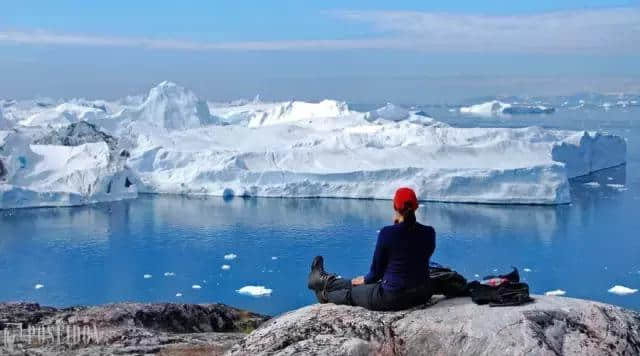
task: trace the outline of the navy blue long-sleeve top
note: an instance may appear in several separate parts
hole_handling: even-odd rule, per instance
[[[381,281],[384,290],[398,290],[417,287],[428,283],[428,267],[430,258],[435,248],[435,231],[432,226],[427,226],[416,223],[411,228],[406,222],[384,227],[379,233],[370,271],[365,277],[365,283],[369,284]]]

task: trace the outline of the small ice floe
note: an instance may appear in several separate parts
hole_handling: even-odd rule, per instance
[[[165,272],[164,275],[166,277],[170,277],[175,276],[175,273],[173,272]]]
[[[181,297],[184,295],[181,293],[176,293],[175,297],[176,296],[177,297]]]
[[[45,286],[42,284],[36,284],[34,287],[36,290],[39,289],[43,288]]]
[[[555,290],[545,292],[545,295],[548,296],[564,296],[566,293],[566,291],[559,289]]]
[[[476,278],[480,278],[480,275],[478,274],[474,274],[475,279]]]
[[[592,182],[588,182],[583,184],[585,186],[591,188],[596,188],[600,187],[600,183],[593,181]]]
[[[271,260],[276,260],[279,258],[277,256],[273,256],[272,255]]]
[[[150,274],[144,274],[143,277],[144,279],[148,279],[152,278],[152,275]]]
[[[526,272],[531,272],[533,271],[529,268],[524,268],[523,271]]]
[[[233,260],[237,258],[237,255],[232,253],[228,254],[225,254],[224,257],[225,260]]]
[[[193,284],[195,285],[192,285],[192,289],[201,289],[201,286],[197,284]]]
[[[621,184],[607,184],[606,186],[610,188],[615,189],[619,191],[624,191],[628,189],[623,185]]]
[[[618,295],[628,295],[636,293],[639,289],[634,289],[619,285],[616,285],[611,288],[607,291],[610,293]]]
[[[607,180],[611,181],[615,178],[612,177],[607,177]]]
[[[272,289],[265,288],[264,286],[256,286],[248,285],[236,290],[237,293],[254,297],[257,297],[270,296],[272,292]]]
[[[221,266],[221,269],[224,270],[228,270],[232,267],[229,265],[225,264]]]

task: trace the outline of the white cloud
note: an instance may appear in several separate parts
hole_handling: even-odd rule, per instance
[[[640,7],[567,11],[528,15],[496,16],[483,15],[398,11],[337,11],[330,14],[346,21],[366,23],[373,25],[374,30],[371,38],[358,39],[292,40],[219,42],[209,42],[175,39],[121,37],[55,33],[46,31],[0,31],[0,43],[126,47],[197,51],[221,51],[239,50],[261,51],[306,50],[377,49],[397,49],[432,52],[501,52],[524,53],[549,52],[634,53],[640,52]]]
[[[640,8],[605,9],[553,12],[529,15],[500,16],[415,12],[385,11],[347,11],[335,13],[338,17],[353,21],[369,23],[382,32],[413,43],[425,50],[436,51],[476,52],[481,51],[534,52],[610,51],[637,52],[640,48]]]

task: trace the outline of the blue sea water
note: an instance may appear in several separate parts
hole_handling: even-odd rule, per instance
[[[311,257],[324,254],[328,270],[347,276],[367,273],[378,229],[392,221],[390,201],[329,199],[233,199],[145,195],[136,200],[99,204],[86,207],[0,210],[0,301],[29,300],[48,305],[98,304],[122,301],[221,302],[263,313],[276,314],[314,302],[314,297],[305,287]],[[435,227],[438,234],[436,251],[433,260],[452,267],[470,279],[519,267],[523,278],[535,294],[562,288],[568,296],[598,300],[640,310],[640,293],[622,297],[607,292],[615,283],[640,290],[640,110],[561,110],[551,115],[487,119],[459,115],[438,107],[424,107],[425,111],[456,126],[515,127],[538,125],[551,128],[598,129],[621,135],[628,139],[628,164],[571,180],[572,204],[557,206],[515,206],[427,203],[419,209],[418,220]],[[261,285],[273,290],[271,296],[258,298],[238,294],[236,290],[247,285]],[[583,184],[593,181],[601,183],[596,189]],[[224,254],[237,254],[234,260],[224,260]],[[624,184],[623,190],[606,184]],[[231,265],[229,270],[221,270],[223,264]]]

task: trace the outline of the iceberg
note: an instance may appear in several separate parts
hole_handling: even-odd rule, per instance
[[[226,254],[222,257],[226,260],[233,260],[237,258],[237,255],[232,253],[228,254]]]
[[[11,126],[10,122],[6,119],[4,117],[3,111],[1,107],[0,108],[0,130],[7,130],[11,128]]]
[[[249,115],[249,121],[248,126],[253,128],[258,127],[286,123],[291,123],[310,119],[319,118],[338,117],[348,115],[350,111],[346,103],[333,100],[324,100],[318,103],[311,103],[299,101],[292,101],[276,104],[265,110],[256,110]]]
[[[108,145],[104,142],[87,143],[76,146],[30,144],[31,139],[21,132],[10,132],[0,132],[0,161],[4,171],[0,180],[0,209],[30,207],[82,205],[95,202],[120,200],[137,197],[137,190],[132,182],[134,175],[125,165],[124,161],[113,158]]]
[[[395,105],[391,103],[387,103],[385,106],[369,112],[365,113],[365,119],[372,121],[380,118],[382,119],[394,121],[401,121],[407,119],[410,115],[409,111],[401,107]]]
[[[630,295],[635,293],[639,290],[638,289],[634,289],[619,285],[616,285],[611,288],[607,291],[610,293],[618,295]]]
[[[113,102],[78,100],[39,107],[34,101],[13,104],[4,111],[16,125],[12,130],[0,130],[0,208],[75,205],[137,197],[137,192],[199,195],[259,197],[317,197],[389,199],[397,186],[412,186],[423,200],[435,201],[510,204],[562,204],[571,202],[569,179],[626,162],[626,141],[618,136],[597,132],[554,130],[538,127],[516,128],[458,128],[391,104],[369,112],[353,111],[343,101],[325,100],[316,103],[299,101],[265,102],[258,100],[227,103],[208,103],[189,90],[171,82],[162,82],[144,96],[127,98]],[[496,101],[459,110],[476,113],[501,111],[510,105]],[[72,116],[54,116],[51,112],[75,112]]]
[[[465,114],[469,114],[481,116],[488,116],[497,115],[502,113],[504,109],[511,107],[511,104],[504,103],[497,100],[492,101],[460,108],[460,112]]]
[[[19,121],[19,124],[23,126],[40,127],[48,127],[59,128],[82,121],[98,120],[106,117],[107,113],[102,108],[89,107],[71,103],[63,103],[53,108],[48,108],[45,110],[38,112]]]
[[[559,289],[555,290],[545,292],[545,296],[562,296],[566,295],[566,291]]]
[[[254,297],[258,297],[269,296],[272,294],[272,289],[265,288],[264,286],[256,286],[248,285],[236,290],[237,293]]]
[[[487,116],[506,115],[520,115],[543,114],[551,114],[555,112],[554,108],[541,105],[534,105],[514,104],[506,103],[496,100],[460,108],[460,113],[489,117]]]

